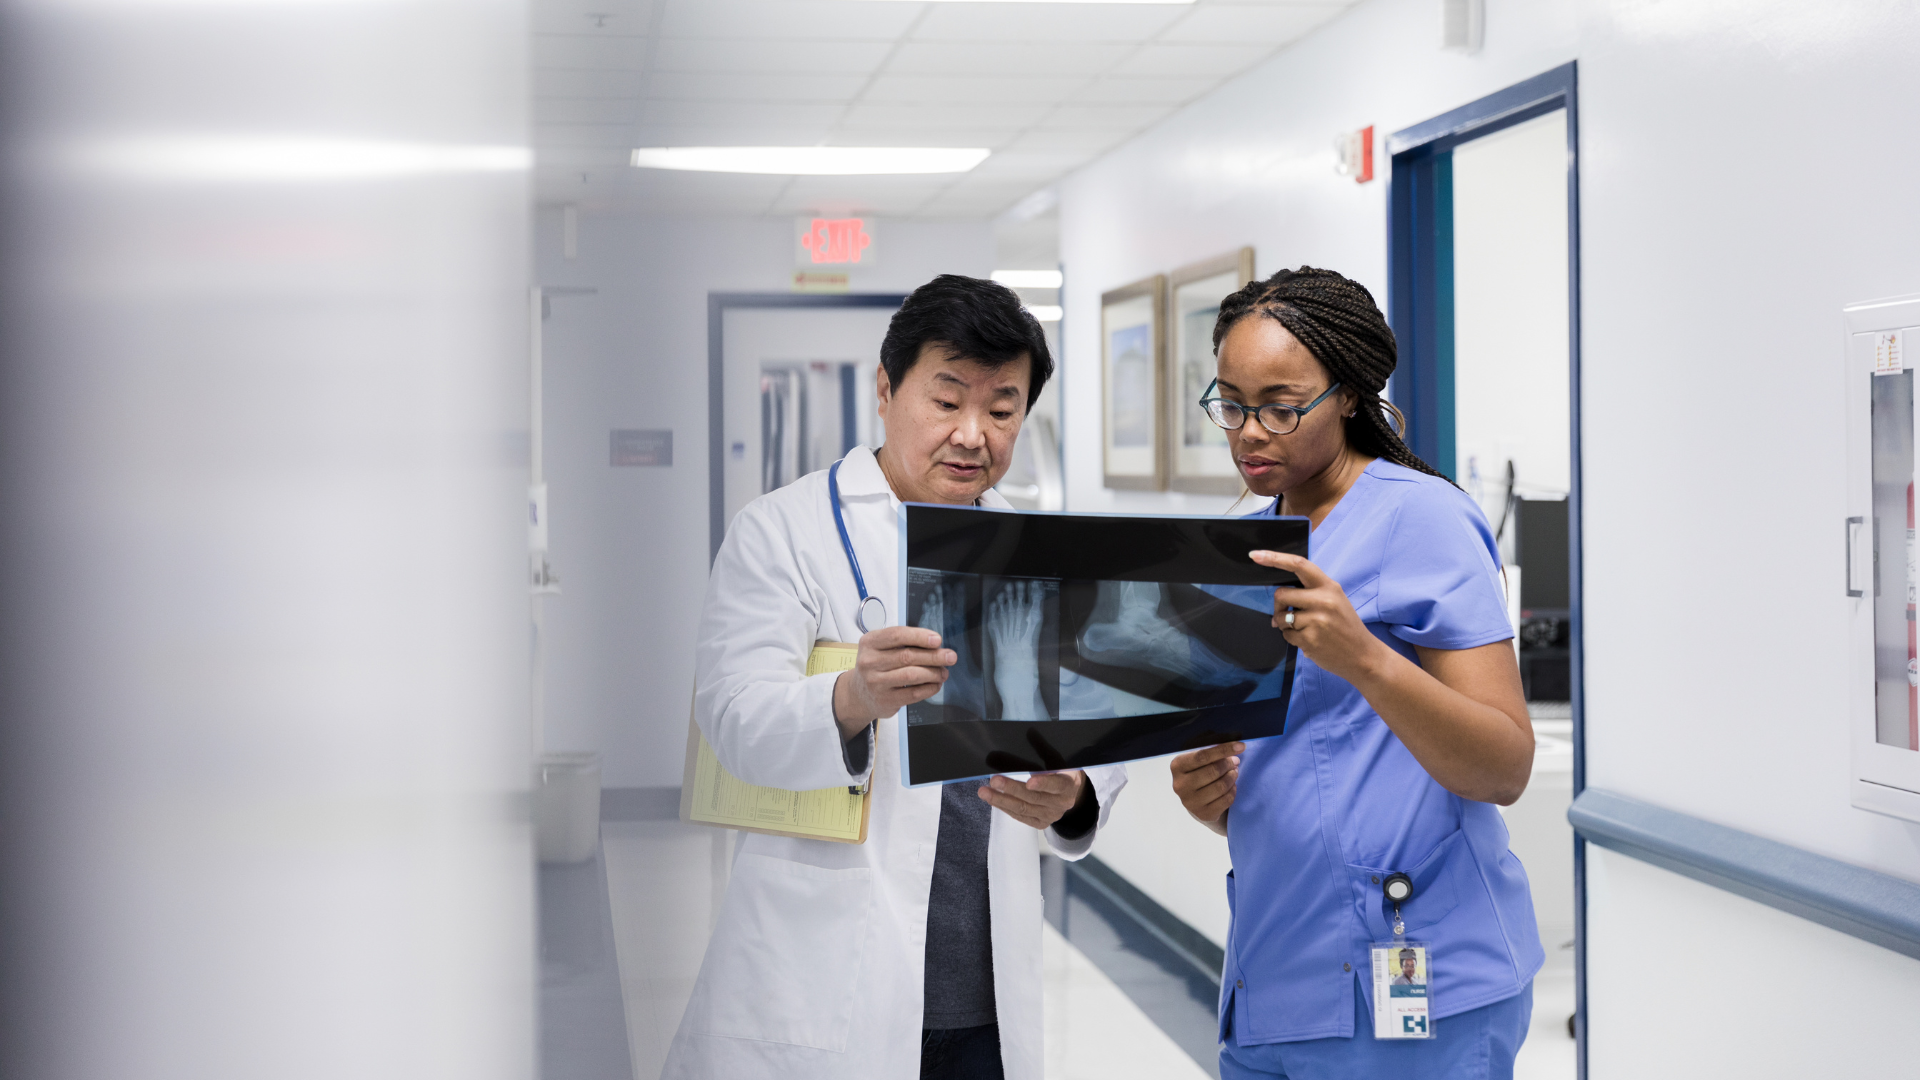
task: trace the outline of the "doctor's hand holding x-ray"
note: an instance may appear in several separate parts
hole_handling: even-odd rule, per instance
[[[876,372],[880,416],[886,421],[887,441],[875,455],[899,501],[973,505],[1007,468],[1024,415],[1026,374],[1017,364],[997,369],[953,357],[946,346],[932,342],[923,347],[923,359],[897,389],[890,386],[883,368]],[[939,693],[957,656],[934,630],[899,625],[861,635],[856,666],[840,676],[833,690],[834,713],[844,737],[852,738],[872,722]],[[1083,770],[1034,775],[1024,782],[998,775],[978,789],[981,799],[1034,829],[1047,829],[1076,806],[1087,783]],[[1038,701],[1037,670],[1031,699]],[[1037,602],[1033,632],[1037,648]]]

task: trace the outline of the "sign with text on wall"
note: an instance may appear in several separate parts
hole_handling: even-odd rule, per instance
[[[795,264],[804,267],[837,267],[870,266],[878,263],[877,221],[873,218],[806,216],[795,219]]]

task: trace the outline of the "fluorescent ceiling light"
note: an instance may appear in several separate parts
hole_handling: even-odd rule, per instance
[[[956,173],[969,171],[989,156],[990,150],[975,148],[873,147],[812,147],[679,147],[634,149],[631,160],[633,167],[691,171],[791,175],[867,175]]]
[[[1011,288],[1044,289],[1057,289],[1061,287],[1063,279],[1062,271],[1056,270],[995,270],[991,276],[991,280]]]
[[[135,136],[72,143],[59,148],[54,155],[59,162],[78,171],[148,180],[198,182],[298,182],[375,179],[420,175],[526,171],[533,165],[533,155],[527,147],[414,143],[335,139],[235,136]]]
[[[1027,309],[1038,322],[1060,322],[1064,313],[1062,307],[1055,305],[1030,305]]]

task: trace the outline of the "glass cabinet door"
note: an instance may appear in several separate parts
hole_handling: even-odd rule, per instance
[[[1914,495],[1914,414],[1913,371],[1904,369],[1893,375],[1870,375],[1872,420],[1872,597],[1874,640],[1875,734],[1877,744],[1920,751],[1920,667],[1915,618],[1916,582]]]
[[[1920,557],[1915,538],[1915,370],[1920,361],[1920,296],[1852,306],[1846,310],[1848,332],[1844,368],[1848,457],[1845,586],[1852,630],[1848,664],[1851,687],[1852,799],[1854,806],[1920,822],[1920,635],[1916,621],[1916,600],[1920,595]]]

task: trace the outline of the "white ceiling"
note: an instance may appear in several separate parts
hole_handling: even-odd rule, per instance
[[[1190,5],[1077,3],[929,3],[898,0],[534,0],[535,142],[539,201],[676,214],[773,215],[825,212],[931,219],[987,218],[1132,136],[1344,11],[1356,0],[1200,0]],[[989,147],[994,154],[968,174],[888,177],[784,177],[637,170],[626,164],[633,147],[677,145],[895,145]]]

